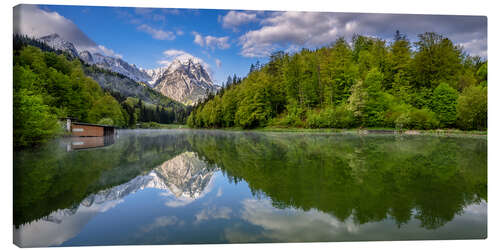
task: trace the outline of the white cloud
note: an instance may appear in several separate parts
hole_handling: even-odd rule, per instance
[[[227,36],[223,37],[219,37],[211,36],[209,35],[204,37],[204,36],[198,33],[193,31],[192,33],[194,36],[194,43],[195,43],[202,47],[207,47],[212,49],[213,51],[215,48],[224,49],[228,49],[230,46],[229,41],[229,37]]]
[[[152,224],[142,227],[142,231],[145,232],[149,232],[155,229],[169,226],[174,225],[180,220],[175,216],[163,216],[156,218]]]
[[[224,37],[218,37],[210,36],[206,36],[205,38],[205,42],[206,46],[213,49],[216,47],[220,49],[226,49],[230,47],[230,45],[228,42],[229,38],[228,36]]]
[[[14,8],[14,33],[26,34],[26,35],[37,38],[56,33],[63,39],[72,43],[78,49],[85,47],[97,47],[97,44],[88,37],[70,20],[56,12],[51,12],[40,9],[37,5],[19,5]]]
[[[473,39],[471,40],[466,42],[460,43],[460,47],[461,45],[464,49],[464,50],[468,51],[470,55],[475,56],[479,56],[483,58],[487,58],[487,43],[486,39]]]
[[[259,29],[250,31],[241,36],[239,41],[242,48],[241,55],[248,57],[262,57],[266,56],[275,49],[279,47],[294,45],[303,46],[314,46],[334,41],[340,33],[337,26],[339,22],[328,13],[312,12],[279,12],[260,22],[263,26]]]
[[[264,57],[269,55],[273,50],[280,49],[303,47],[313,48],[328,45],[340,37],[351,38],[353,34],[358,34],[391,40],[395,31],[399,30],[414,40],[418,34],[431,31],[439,33],[448,37],[458,44],[462,44],[469,53],[479,55],[486,55],[486,18],[477,16],[454,16],[420,15],[383,14],[328,13],[324,12],[275,12],[260,21],[260,28],[249,31],[239,37],[239,45],[241,45],[241,55],[248,57]]]
[[[215,59],[216,64],[217,68],[220,68],[222,66],[222,62],[218,59]],[[219,196],[219,193],[216,194]],[[221,191],[221,189],[218,190]]]
[[[216,206],[212,206],[203,209],[195,215],[196,219],[195,223],[199,223],[203,221],[203,220],[220,219],[228,219],[231,217],[232,209],[228,207],[221,207],[217,208]]]
[[[164,203],[165,206],[170,207],[182,207],[188,205],[194,201],[194,199],[175,199],[177,200],[172,200]]]
[[[192,33],[194,36],[195,37],[194,42],[199,45],[203,47],[204,45],[204,40],[202,36],[198,33],[196,32],[192,32]]]
[[[316,241],[330,241],[340,234],[350,234],[355,233],[360,229],[350,218],[344,222],[337,219],[329,214],[313,209],[306,211],[291,208],[281,209],[273,207],[270,200],[247,199],[242,201],[243,207],[241,213],[241,218],[254,225],[261,227],[263,231],[258,233],[267,238],[282,242],[292,242],[301,241],[305,242]],[[252,237],[251,235],[243,235],[236,230],[228,230],[225,237],[231,242],[245,242],[247,238]]]
[[[170,31],[166,31],[159,29],[152,28],[152,27],[146,24],[142,24],[137,27],[138,31],[142,31],[151,35],[154,39],[161,40],[171,40],[175,39],[175,35],[174,33]]]
[[[298,46],[294,44],[290,45],[285,51],[287,53],[294,53],[299,52],[301,48]]]
[[[410,221],[399,227],[389,215],[386,219],[369,222],[362,224],[355,223],[352,216],[342,221],[328,213],[312,208],[306,211],[294,208],[274,208],[270,199],[246,199],[242,201],[243,207],[239,213],[242,219],[263,229],[251,232],[247,230],[242,230],[236,226],[230,227],[225,230],[225,238],[231,242],[247,242],[264,239],[268,241],[286,242],[349,241],[383,240],[436,239],[448,238],[452,235],[464,235],[469,233],[476,235],[485,230],[487,209],[487,205],[484,201],[464,208],[463,213],[455,215],[454,220],[449,222],[450,226],[446,226],[433,230],[427,230],[422,227],[421,221],[413,216]],[[468,229],[465,234],[464,228]]]
[[[94,202],[89,206],[81,204],[77,207],[76,211],[71,211],[68,209],[62,209],[54,211],[46,217],[23,225],[13,230],[14,241],[21,245],[23,247],[38,247],[57,246],[74,237],[80,233],[87,223],[100,213],[103,213],[113,208],[123,202],[123,199],[118,199],[116,200],[107,200],[101,203]],[[90,195],[84,201],[93,199],[94,195]]]
[[[169,57],[176,57],[178,56],[187,54],[190,55],[189,53],[185,52],[186,51],[171,49],[173,50],[167,50],[163,52],[163,54]]]
[[[255,13],[240,11],[230,11],[223,17],[222,18],[222,26],[225,28],[230,28],[236,31],[236,28],[241,25],[247,23],[258,20],[257,19],[257,14]]]
[[[167,66],[171,64],[172,61],[168,60],[161,60],[157,61],[157,63],[163,66]]]
[[[122,59],[123,57],[123,55],[116,53],[111,49],[109,49],[102,45],[98,45],[98,47],[104,54],[105,55],[114,57]]]
[[[98,45],[84,33],[70,20],[56,12],[52,12],[40,9],[37,5],[19,5],[14,8],[14,32],[16,33],[25,34],[32,37],[37,38],[56,33],[64,40],[71,42],[77,49],[79,51],[87,50],[93,53],[100,53],[104,55],[120,58],[124,57],[111,49],[107,48],[103,45]]]
[[[193,62],[197,62],[201,63],[204,67],[209,67],[207,63],[205,63],[202,59],[195,56],[187,52],[180,50],[173,49],[171,50],[167,50],[162,53],[166,57],[162,60],[158,62],[163,62],[164,65],[168,62],[175,60],[183,61],[192,60]]]
[[[169,190],[165,190],[167,191],[160,193],[160,196],[165,197],[167,201],[164,204],[165,206],[170,207],[180,207],[188,205],[196,200],[195,198],[180,196],[178,197]],[[167,66],[172,62],[170,61],[166,61],[164,65],[163,63],[162,65]]]

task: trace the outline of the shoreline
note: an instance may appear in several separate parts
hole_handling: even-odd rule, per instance
[[[460,135],[474,135],[487,136],[487,131],[466,131],[455,129],[438,129],[428,130],[408,129],[404,129],[400,130],[392,128],[356,128],[344,129],[324,128],[326,129],[318,128],[288,128],[270,127],[261,128],[253,129],[252,130],[262,131],[282,132],[319,132],[342,133],[372,134],[393,134],[416,135],[424,135],[428,134],[439,135],[449,135],[453,134]]]
[[[138,129],[149,129],[153,130],[164,129],[175,129],[198,130],[212,130],[229,131],[252,132],[270,132],[307,133],[328,133],[369,135],[370,134],[388,134],[411,135],[436,135],[451,136],[449,135],[463,136],[461,135],[487,137],[487,131],[467,131],[456,129],[444,129],[422,130],[404,129],[400,130],[392,128],[352,128],[348,129],[326,128],[302,128],[286,127],[288,128],[280,127],[265,127],[249,129],[244,129],[239,127],[221,128],[191,128],[186,125],[181,125],[177,124],[173,125],[167,124],[163,124],[156,128],[135,128]],[[134,128],[126,128],[127,130]]]

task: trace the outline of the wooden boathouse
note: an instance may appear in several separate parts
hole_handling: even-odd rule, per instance
[[[84,137],[98,137],[105,136],[114,135],[114,127],[112,126],[93,124],[78,122],[72,122],[71,125],[71,135],[73,136]]]
[[[115,127],[106,125],[95,124],[85,123],[81,122],[71,121],[71,118],[63,118],[67,120],[66,121],[65,127],[68,132],[70,132],[71,136],[78,137],[98,137],[114,135],[115,131]]]
[[[67,145],[67,151],[81,150],[105,147],[109,145],[114,144],[114,137],[112,136],[101,136],[99,137],[71,137],[68,144]]]

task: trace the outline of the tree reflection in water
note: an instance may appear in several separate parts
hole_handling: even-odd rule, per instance
[[[321,234],[317,230],[298,238],[297,232],[306,228],[298,226],[299,222],[318,222],[339,234],[357,229],[360,225],[393,220],[397,227],[418,222],[424,230],[439,229],[474,206],[485,206],[487,199],[487,142],[485,138],[457,137],[374,135],[363,136],[339,134],[255,133],[183,130],[163,131],[121,131],[114,144],[100,148],[67,152],[65,139],[57,140],[41,148],[14,153],[14,226],[41,221],[59,221],[79,213],[86,216],[112,208],[120,199],[145,188],[163,189],[168,198],[164,205],[173,208],[186,206],[209,192],[214,173],[221,171],[226,182],[248,184],[252,198],[242,196],[230,199],[231,206],[207,205],[204,213],[189,214],[199,223],[206,223],[211,219],[244,220],[276,234],[274,240],[283,241],[324,239],[331,240],[331,234]],[[280,218],[287,218],[293,214],[296,228],[290,231],[275,230],[267,221],[278,225]],[[241,236],[237,229],[224,228],[226,241],[254,241]],[[159,216],[160,225],[184,222],[179,215]],[[67,239],[79,233],[84,224],[67,231]],[[253,239],[257,242],[274,241],[267,237]],[[266,215],[274,220],[263,221],[258,218]],[[220,186],[216,196],[223,193]],[[144,244],[152,242],[143,239]]]

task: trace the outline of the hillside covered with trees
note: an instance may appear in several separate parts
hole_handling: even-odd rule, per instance
[[[169,123],[184,123],[189,112],[187,107],[166,97],[156,98],[162,94],[156,92],[148,96],[161,100],[157,103],[143,103],[141,99],[126,96],[109,88],[103,88],[92,78],[88,76],[90,71],[94,77],[99,72],[108,83],[116,79],[126,82],[128,78],[107,71],[94,69],[66,53],[54,50],[44,44],[30,38],[19,36],[14,36],[13,100],[14,136],[14,147],[17,148],[37,145],[63,132],[58,122],[58,118],[70,117],[83,122],[111,125],[118,127],[135,127],[137,123],[146,122]],[[129,79],[127,84],[132,85]]]
[[[353,37],[351,45],[343,38],[339,38],[332,45],[314,50],[305,49],[295,54],[276,52],[271,55],[268,64],[252,66],[247,78],[227,84],[216,96],[210,96],[195,107],[188,119],[188,126],[209,128],[230,127],[252,128],[269,126],[284,127],[329,128],[382,127],[417,129],[458,128],[465,130],[485,130],[487,126],[487,62],[478,57],[472,57],[464,53],[462,49],[447,38],[435,33],[426,33],[419,35],[419,40],[412,44],[402,33],[396,32],[393,41],[389,42],[381,39],[357,35]]]

